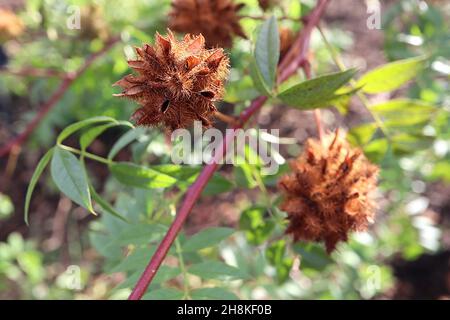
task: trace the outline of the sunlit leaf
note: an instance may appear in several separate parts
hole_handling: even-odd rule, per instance
[[[386,64],[368,72],[358,80],[357,85],[362,87],[362,91],[372,94],[391,91],[397,89],[410,80],[415,77],[424,66],[426,58],[422,57],[416,57],[397,61]]]
[[[354,93],[354,91],[340,94],[336,93],[337,90],[348,82],[353,77],[356,72],[356,69],[351,69],[344,71],[321,76],[300,83],[282,92],[278,96],[278,98],[289,106],[296,107],[302,109],[309,109],[321,107],[326,107],[331,105],[340,100],[340,98],[345,97]]]

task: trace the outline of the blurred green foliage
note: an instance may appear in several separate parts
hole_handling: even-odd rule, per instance
[[[340,80],[343,74],[346,80],[330,86],[328,82],[320,82],[315,96],[342,94],[338,89],[365,97],[375,93],[400,89],[407,92],[401,97],[395,92],[391,101],[369,105],[369,111],[379,117],[384,127],[371,120],[350,128],[349,141],[363,148],[367,156],[381,167],[380,189],[383,210],[369,232],[354,235],[329,257],[320,244],[291,242],[284,234],[285,214],[276,207],[280,199],[272,191],[277,179],[287,169],[285,164],[275,177],[262,177],[259,165],[242,164],[225,173],[220,172],[211,180],[204,193],[206,197],[236,190],[259,190],[254,200],[236,204],[241,216],[236,230],[223,227],[207,228],[191,236],[181,232],[144,299],[300,299],[370,299],[382,294],[395,285],[389,260],[398,255],[410,261],[427,252],[435,252],[442,248],[441,229],[421,214],[427,208],[426,183],[433,181],[450,181],[450,119],[448,93],[449,19],[438,9],[421,1],[403,0],[395,3],[383,17],[384,50],[389,61],[412,59],[387,65],[358,77],[368,83],[354,83],[355,92],[348,83],[348,73],[337,73]],[[133,46],[152,41],[155,31],[165,31],[169,0],[137,1],[95,0],[109,33],[120,37],[121,42],[95,63],[78,79],[41,124],[30,140],[35,150],[52,146],[61,130],[76,122],[89,120],[72,133],[80,138],[80,151],[57,142],[50,165],[53,181],[65,195],[90,211],[102,214],[79,235],[96,251],[88,268],[81,253],[75,257],[80,263],[80,290],[69,289],[70,276],[59,266],[56,252],[42,253],[36,240],[26,240],[17,233],[12,233],[0,245],[0,297],[37,299],[88,298],[126,298],[174,217],[176,207],[201,168],[171,165],[164,134],[157,129],[129,128],[128,118],[135,106],[130,102],[112,97],[114,90],[110,85],[129,71],[125,58],[134,56]],[[13,50],[8,68],[19,69],[26,66],[68,72],[76,71],[89,55],[104,46],[98,37],[80,39],[79,31],[67,29],[68,6],[88,7],[89,1],[31,0],[19,14],[28,28],[20,42],[20,50]],[[225,102],[234,104],[236,114],[262,91],[275,94],[273,55],[253,56],[254,46],[277,47],[272,41],[257,40],[263,33],[272,39],[275,25],[267,13],[265,22],[245,17],[241,22],[250,39],[236,39],[234,48],[229,52],[232,66]],[[1,74],[1,93],[28,98],[30,106],[14,124],[18,131],[36,114],[36,109],[58,86],[58,79],[22,77]],[[286,0],[281,8],[275,8],[270,14],[292,18],[279,20],[277,24],[298,30],[301,25],[291,20],[307,14],[315,2]],[[318,75],[337,70],[331,54],[317,32],[312,39]],[[351,48],[352,38],[346,31],[335,28],[324,30],[338,55]],[[91,142],[112,132],[108,156],[104,158],[89,153]],[[111,172],[102,189],[100,180],[85,162],[97,160]],[[301,74],[278,87],[278,92],[310,86]],[[0,194],[0,220],[9,218],[14,209],[8,196]],[[250,16],[263,15],[255,0],[245,0],[244,14]],[[376,83],[377,72],[393,78],[387,87]],[[268,66],[262,75],[251,75],[250,69],[252,64]],[[117,156],[123,149],[130,150],[129,163]],[[349,99],[338,101],[345,117]],[[304,91],[299,91],[294,100],[303,106]],[[117,281],[101,278],[105,275],[122,275]],[[72,184],[60,184],[72,174]],[[320,107],[338,103],[331,99]],[[274,98],[267,109],[280,102]],[[280,95],[282,102],[295,105]],[[415,80],[405,88],[405,81]]]

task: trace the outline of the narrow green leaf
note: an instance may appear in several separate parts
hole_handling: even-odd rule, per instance
[[[137,225],[132,225],[125,229],[116,237],[114,241],[121,245],[128,245],[132,244],[137,245],[147,244],[150,242],[158,240],[162,237],[167,230],[167,226],[160,224],[141,224]]]
[[[341,72],[333,73],[326,75],[320,76],[316,78],[304,81],[286,90],[278,95],[278,98],[290,106],[305,109],[309,109],[327,106],[331,105],[337,100],[342,97],[350,95],[354,93],[353,90],[346,93],[336,93],[337,90],[348,82],[353,77],[356,72],[356,69],[351,69]]]
[[[242,279],[247,278],[247,274],[237,268],[218,261],[208,261],[194,264],[188,268],[188,272],[192,274],[196,275],[204,279],[220,279],[227,278],[238,279]]]
[[[214,288],[202,288],[193,290],[190,294],[191,298],[194,300],[237,300],[239,299],[235,294],[224,289],[222,288],[216,287]]]
[[[397,89],[416,76],[419,71],[423,68],[426,58],[422,56],[391,62],[368,72],[359,79],[356,86],[361,86],[363,91],[367,93],[372,94],[391,91]]]
[[[133,125],[127,121],[116,121],[118,122],[103,124],[105,125],[100,125],[89,129],[83,133],[80,137],[80,146],[82,150],[84,150],[100,135],[106,130],[112,127],[119,126],[119,125],[123,126],[127,126],[133,129]]]
[[[327,266],[331,264],[333,261],[329,255],[328,255],[323,247],[319,245],[310,243],[298,243],[293,246],[293,250],[301,255],[300,268],[308,268],[320,271],[324,270]]]
[[[275,83],[276,73],[280,51],[280,43],[276,16],[272,16],[264,22],[259,30],[255,46],[254,55],[257,67],[261,74],[263,80],[271,92]]]
[[[103,116],[98,116],[100,117],[95,117],[80,121],[68,126],[58,135],[57,140],[57,144],[60,144],[69,136],[82,128],[95,123],[106,122],[117,122],[114,118]]]
[[[48,164],[53,155],[54,151],[54,148],[50,148],[41,159],[38,164],[34,172],[30,182],[28,186],[26,195],[24,213],[24,219],[27,225],[29,224],[29,208],[32,195],[32,194],[37,183],[43,171]]]
[[[183,244],[182,248],[184,252],[191,251],[196,251],[205,248],[217,245],[219,243],[223,240],[229,237],[234,231],[234,229],[221,227],[214,227],[208,228],[203,230],[192,236]]]
[[[165,188],[169,187],[173,185],[177,182],[177,179],[173,177],[148,167],[141,166],[133,163],[125,162],[119,162],[117,163],[111,163],[110,168],[111,172],[118,181],[126,185],[141,188],[151,189],[160,188]]]
[[[51,174],[55,183],[60,190],[62,192],[73,201],[86,209],[95,215],[92,205],[88,182],[85,172],[79,160],[70,152],[59,147],[55,147],[54,155],[53,155],[51,163]]]
[[[104,199],[96,192],[95,188],[91,185],[90,186],[90,190],[93,200],[104,210],[114,216],[122,220],[123,221],[128,222],[128,220],[117,211]]]
[[[370,110],[379,114],[379,115],[393,117],[402,117],[409,114],[428,114],[432,113],[438,109],[433,105],[420,100],[402,98],[400,99],[396,99],[370,106]]]
[[[249,67],[250,75],[252,79],[254,85],[260,94],[267,96],[272,96],[271,90],[270,89],[265,82],[263,78],[261,73],[258,68],[255,60],[253,56],[252,58]]]
[[[127,145],[133,141],[137,139],[142,135],[143,135],[146,129],[142,127],[138,127],[131,130],[126,133],[118,140],[116,142],[113,146],[108,155],[108,159],[113,159],[121,149],[122,149]]]
[[[112,268],[113,269],[107,270],[111,273],[122,272],[133,272],[138,271],[142,274],[142,269],[149,261],[156,250],[156,247],[152,246],[150,248],[147,246],[145,247],[136,249],[136,250],[124,258],[121,259],[119,263]],[[128,245],[133,242],[122,242],[122,244]],[[118,247],[116,242],[114,245]]]

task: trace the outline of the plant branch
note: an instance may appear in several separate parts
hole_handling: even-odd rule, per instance
[[[102,49],[94,53],[86,59],[83,65],[75,72],[67,75],[56,90],[47,101],[43,103],[34,119],[29,123],[24,131],[0,148],[0,158],[8,154],[14,148],[23,144],[29,137],[45,117],[61,99],[72,84],[76,80],[91,66],[94,61],[108,51],[118,42],[119,38],[113,38],[106,43]]]
[[[218,167],[218,164],[224,155],[230,142],[234,137],[234,131],[244,125],[263,105],[266,101],[268,97],[262,96],[252,101],[251,105],[240,114],[239,119],[239,123],[233,126],[233,131],[227,134],[219,150],[214,156],[214,160],[205,166],[200,174],[188,190],[178,213],[169,229],[131,293],[129,297],[130,300],[139,300],[144,294],[155,275],[182,227],[188,215],[210,179]],[[279,78],[280,82],[284,81],[294,74],[299,66],[307,59],[306,54],[308,52],[310,35],[315,26],[317,26],[329,0],[319,0],[317,5],[313,10],[305,21],[305,26],[299,35],[295,45],[291,49],[280,65],[279,74]],[[294,53],[292,57],[288,57],[290,52],[298,49],[298,56]],[[292,62],[284,63],[286,58],[292,59]],[[286,66],[282,68],[283,62]]]

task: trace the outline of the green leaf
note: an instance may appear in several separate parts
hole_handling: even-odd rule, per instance
[[[348,141],[354,145],[361,146],[368,144],[374,135],[377,129],[377,128],[376,124],[372,122],[373,123],[367,123],[351,128],[347,137]]]
[[[363,91],[370,94],[392,91],[398,88],[416,76],[423,67],[426,60],[426,57],[421,56],[392,62],[379,67],[373,70],[368,72],[359,79],[356,86],[361,86]]]
[[[122,149],[127,145],[138,138],[145,133],[146,129],[142,127],[138,127],[131,130],[126,133],[118,140],[116,142],[111,149],[108,155],[108,159],[113,159],[121,149]]]
[[[389,129],[394,128],[402,132],[414,129],[421,131],[422,127],[431,120],[431,118],[438,109],[433,105],[419,100],[405,99],[397,99],[370,106],[370,110],[383,118],[385,127]]]
[[[153,290],[145,294],[142,299],[147,300],[179,300],[183,298],[185,294],[181,291],[173,288],[163,288],[159,289]]]
[[[345,93],[336,93],[337,90],[348,82],[353,77],[356,72],[356,69],[351,69],[341,72],[333,73],[326,75],[320,76],[316,78],[304,81],[284,91],[278,95],[278,98],[290,106],[302,109],[309,109],[328,106],[338,101],[343,97],[353,94],[355,90]]]
[[[177,179],[173,177],[148,167],[141,166],[133,163],[125,162],[119,162],[110,164],[110,168],[111,172],[118,181],[126,185],[141,188],[151,189],[160,188],[165,188],[169,187],[173,185],[177,182]]]
[[[255,46],[254,54],[256,65],[266,86],[271,91],[275,84],[276,72],[279,59],[280,49],[280,43],[276,16],[272,16],[264,22],[259,30]]]
[[[138,225],[133,225],[129,227],[124,230],[117,236],[115,240],[117,244],[124,245],[134,244],[135,245],[140,245],[147,244],[153,241],[156,241],[162,238],[162,237],[167,230],[167,228],[165,225],[157,224],[150,224],[152,225],[144,224],[140,224]]]
[[[253,84],[260,94],[267,96],[272,96],[271,90],[270,89],[265,82],[259,70],[255,60],[252,56],[250,63],[249,68],[251,79],[252,77]]]
[[[245,231],[246,239],[252,244],[257,245],[262,244],[265,240],[269,238],[271,234],[275,227],[275,224],[269,219],[265,216],[267,211],[267,208],[255,206],[247,209],[242,213],[240,219],[239,223],[240,229]]]
[[[203,192],[202,191],[202,195],[209,196],[218,194],[230,191],[234,186],[233,182],[228,179],[227,179],[218,173],[215,173],[211,179],[208,182]]]
[[[55,147],[54,154],[51,163],[51,174],[55,183],[60,190],[62,192],[73,201],[86,209],[95,215],[92,205],[88,182],[85,172],[79,160],[70,152],[59,147]]]
[[[119,126],[119,125],[126,126],[133,128],[132,124],[126,121],[116,121],[118,122],[103,124],[105,125],[100,125],[89,129],[82,134],[80,138],[80,146],[82,150],[84,150],[100,135],[106,130],[112,127]]]
[[[174,267],[169,267],[164,265],[159,268],[157,273],[152,281],[152,287],[150,287],[150,291],[156,285],[160,284],[178,276],[181,272],[180,268]],[[142,274],[143,268],[150,259],[149,257],[147,260],[139,266],[141,267],[134,269],[138,271],[133,272],[130,276],[117,287],[120,288],[130,288],[135,285]]]
[[[281,283],[285,282],[289,278],[289,274],[293,264],[293,258],[285,257],[286,253],[286,240],[278,240],[267,247],[265,254],[267,259],[269,263],[275,266],[277,277],[278,282]]]
[[[112,215],[122,220],[123,221],[128,222],[128,220],[117,211],[105,200],[97,193],[93,186],[90,185],[90,190],[92,197],[101,208]]]
[[[113,273],[118,272],[138,272],[138,278],[142,273],[142,269],[150,260],[156,250],[156,247],[146,247],[137,249],[126,257],[121,259],[120,263],[114,266],[109,272]],[[117,243],[113,244],[117,247]]]
[[[82,128],[95,123],[104,122],[117,122],[114,118],[103,116],[98,116],[100,117],[95,117],[80,121],[68,126],[58,135],[57,140],[57,144],[60,144],[69,136]]]
[[[224,289],[222,288],[216,287],[214,288],[204,288],[198,289],[191,291],[190,295],[193,300],[237,300],[239,299],[235,294]]]
[[[50,148],[41,159],[38,164],[33,174],[30,182],[28,186],[25,201],[24,215],[24,219],[27,225],[29,224],[29,208],[32,194],[37,183],[43,171],[48,164],[53,155],[54,151],[54,148]]]
[[[222,279],[227,278],[238,279],[242,279],[247,278],[247,274],[237,268],[218,261],[207,261],[192,265],[188,268],[188,272],[194,275],[196,275],[204,279]]]
[[[234,231],[234,229],[221,227],[213,227],[211,228],[205,229],[192,236],[183,244],[182,248],[184,252],[191,251],[196,251],[205,248],[217,245],[223,240],[229,237]]]
[[[300,268],[306,268],[313,269],[318,271],[322,271],[329,265],[333,262],[330,256],[326,253],[324,248],[321,246],[316,244],[310,243],[302,244],[304,243],[298,243],[293,246],[293,250],[301,255]]]

